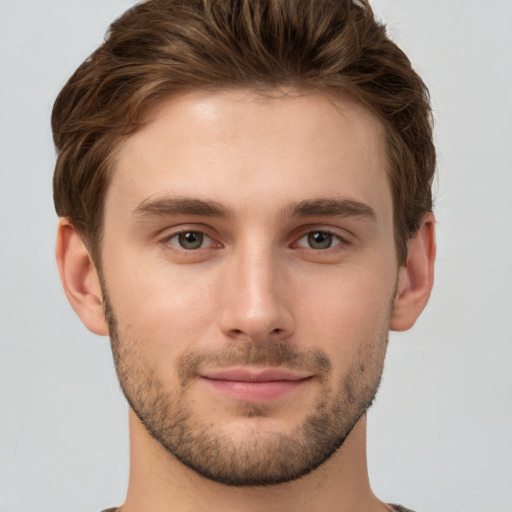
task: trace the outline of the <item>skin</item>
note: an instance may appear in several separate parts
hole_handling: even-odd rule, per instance
[[[57,258],[65,292],[87,328],[103,336],[111,332],[118,373],[123,390],[139,415],[130,410],[131,470],[129,488],[123,511],[277,510],[324,511],[386,510],[370,491],[366,468],[364,411],[376,392],[384,359],[389,329],[404,330],[412,326],[427,302],[432,285],[435,250],[433,217],[426,214],[415,237],[409,241],[407,265],[398,267],[393,236],[392,198],[386,172],[381,124],[366,110],[352,101],[290,91],[263,96],[247,91],[211,94],[193,91],[167,101],[152,112],[146,125],[121,146],[106,199],[101,283],[96,269],[73,226],[63,218],[58,231]],[[190,416],[189,428],[208,432],[246,454],[252,445],[263,462],[272,460],[276,435],[301,440],[301,428],[322,402],[327,402],[333,426],[350,434],[341,448],[303,477],[269,487],[232,487],[205,477],[176,459],[146,430],[140,418],[155,411],[155,398],[180,405]],[[212,385],[211,372],[226,368],[255,372],[275,367],[289,369],[302,383],[274,396],[257,394],[252,383],[243,382],[233,393],[231,384]],[[298,367],[276,355],[264,362],[269,346],[282,346],[304,356]],[[183,232],[202,233],[203,241],[197,249],[183,248]],[[329,363],[326,372],[308,362],[310,354],[321,354]],[[110,314],[110,326],[104,315],[104,299]],[[184,364],[195,357],[199,364],[187,368]],[[341,399],[343,414],[333,412]],[[354,397],[347,398],[349,380]],[[319,247],[315,238],[330,243]]]

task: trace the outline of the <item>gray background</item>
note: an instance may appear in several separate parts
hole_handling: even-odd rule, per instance
[[[438,252],[437,277],[431,303],[413,331],[392,336],[382,389],[369,416],[369,472],[376,494],[384,500],[401,502],[421,511],[512,512],[512,323],[512,171],[512,2],[508,0],[374,0],[372,5],[430,87],[436,116],[440,175],[437,186]],[[127,412],[115,378],[107,339],[89,334],[75,316],[61,291],[53,255],[56,220],[51,199],[51,181],[54,159],[49,120],[53,99],[75,68],[100,43],[108,23],[134,3],[129,0],[0,0],[0,122],[1,209],[0,512],[91,512],[122,502],[127,483],[128,465]]]

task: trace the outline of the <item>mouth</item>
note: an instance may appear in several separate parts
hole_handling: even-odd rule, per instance
[[[238,367],[232,368],[201,372],[199,376],[203,382],[216,392],[234,400],[253,402],[264,402],[278,399],[299,389],[312,379],[314,375],[280,368],[259,368]]]

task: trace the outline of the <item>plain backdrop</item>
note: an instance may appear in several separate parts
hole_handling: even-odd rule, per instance
[[[512,202],[512,4],[511,0],[374,0],[372,4],[379,17],[387,21],[390,35],[404,49],[430,88],[436,119],[436,138],[439,154],[439,177],[436,187],[439,250],[435,288],[428,308],[411,332],[392,335],[382,387],[369,417],[369,467],[374,490],[381,499],[404,504],[423,512],[512,512]],[[108,24],[134,3],[129,0],[0,0],[0,123],[1,208],[0,512],[94,512],[122,502],[127,485],[128,463],[127,407],[116,382],[108,340],[88,333],[71,310],[60,287],[53,254],[56,223],[51,190],[54,155],[49,120],[54,97],[77,66],[101,42]]]

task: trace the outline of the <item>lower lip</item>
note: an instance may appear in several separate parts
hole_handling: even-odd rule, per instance
[[[257,402],[263,402],[278,399],[298,389],[310,380],[310,378],[295,380],[253,382],[222,380],[203,378],[206,383],[227,397],[242,401]]]

